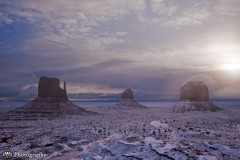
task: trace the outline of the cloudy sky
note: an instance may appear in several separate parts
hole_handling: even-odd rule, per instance
[[[186,81],[197,80],[203,81],[209,86],[212,98],[240,98],[240,92],[240,0],[234,0],[113,0],[4,0],[0,0],[0,96],[2,100],[8,98],[34,98],[39,77],[44,75],[57,77],[67,81],[68,94],[73,98],[105,98],[114,94],[118,94],[126,88],[132,88],[137,97],[149,97],[157,99],[172,99],[179,97],[179,89]]]

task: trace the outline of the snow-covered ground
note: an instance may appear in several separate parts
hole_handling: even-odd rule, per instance
[[[117,159],[122,160],[129,159],[136,160],[140,159],[153,160],[186,160],[193,160],[197,159],[202,160],[240,160],[240,107],[232,107],[216,112],[202,112],[198,111],[179,113],[172,113],[169,107],[149,108],[143,109],[139,108],[129,109],[125,108],[121,109],[115,109],[112,107],[85,107],[88,110],[100,113],[95,115],[67,115],[56,118],[46,117],[36,120],[26,120],[14,119],[0,121],[0,152],[7,151],[34,154],[44,153],[45,157],[36,159],[71,160],[79,159],[100,160],[102,159],[111,160]]]

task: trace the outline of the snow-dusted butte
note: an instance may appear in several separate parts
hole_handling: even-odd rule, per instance
[[[240,107],[229,108],[216,112],[206,112],[196,111],[180,113],[173,113],[168,107],[150,108],[143,109],[139,108],[131,109],[125,107],[118,109],[107,109],[107,107],[82,107],[88,110],[99,113],[90,115],[63,115],[59,117],[51,118],[45,117],[37,119],[4,119],[2,114],[0,120],[1,125],[0,134],[0,152],[7,151],[33,154],[44,153],[45,157],[34,159],[57,160],[113,160],[117,159],[122,160],[137,160],[141,159],[146,160],[229,160],[240,160]]]
[[[222,110],[223,109],[217,106],[213,103],[209,101],[209,91],[208,87],[204,82],[198,81],[192,81],[185,83],[180,89],[180,102],[179,102],[171,108],[172,112],[181,112],[202,111],[204,112],[209,111],[213,112]]]
[[[197,111],[201,111],[205,112],[207,111],[216,112],[222,110],[223,110],[223,109],[215,105],[214,103],[210,102],[197,102],[185,101],[181,101],[179,102],[171,108],[171,111],[174,112],[180,112]]]

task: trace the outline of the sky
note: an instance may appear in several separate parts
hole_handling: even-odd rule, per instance
[[[140,99],[178,99],[180,87],[188,81],[203,81],[208,85],[211,99],[240,99],[240,93],[240,0],[234,0],[120,0],[40,0],[0,0],[0,100],[32,99],[37,96],[37,85],[40,76],[58,77],[62,82],[67,80],[67,91],[70,98],[77,99],[110,99],[117,96],[126,88],[132,88],[136,97]]]

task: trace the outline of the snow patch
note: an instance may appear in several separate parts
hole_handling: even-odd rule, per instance
[[[155,127],[157,128],[161,128],[159,127],[164,128],[169,128],[169,125],[167,123],[163,123],[160,121],[152,121],[150,124]]]

